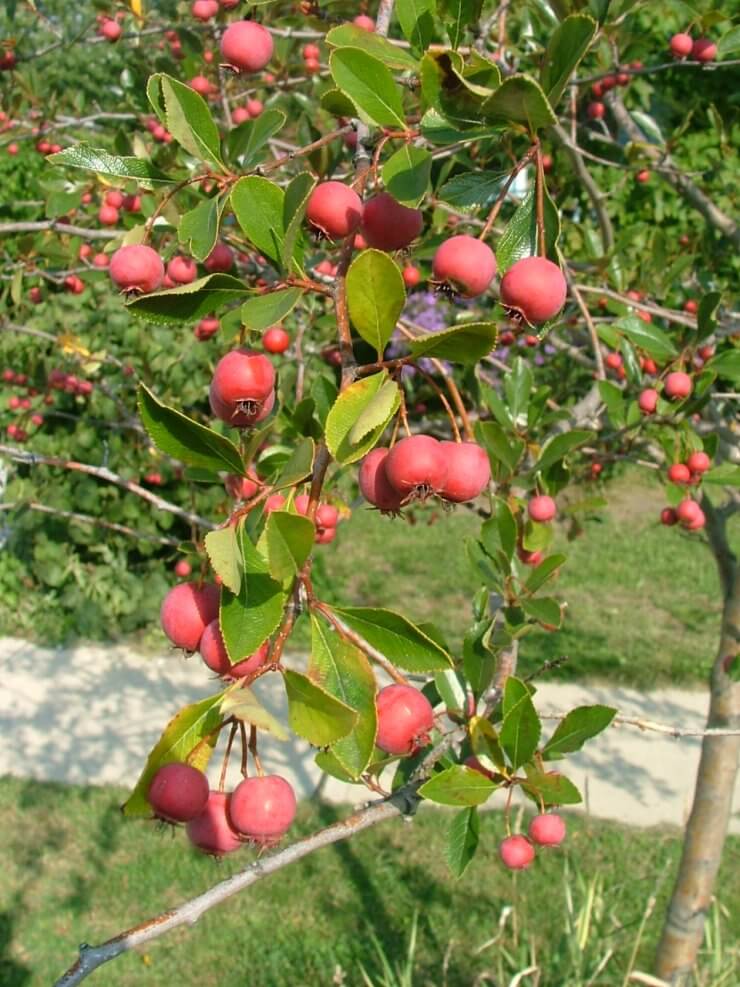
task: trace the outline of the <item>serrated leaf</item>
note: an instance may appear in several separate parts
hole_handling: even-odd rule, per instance
[[[456,814],[452,819],[449,827],[446,848],[446,860],[453,875],[457,878],[462,877],[473,858],[477,849],[479,842],[480,823],[476,807],[469,807]]]
[[[582,796],[576,787],[569,779],[557,772],[544,772],[532,765],[525,765],[524,770],[528,780],[522,784],[522,789],[540,806],[543,801],[545,805],[557,805],[578,804],[582,802]]]
[[[382,62],[390,68],[401,71],[408,70],[415,71],[418,67],[417,60],[405,50],[392,43],[386,38],[376,33],[366,31],[351,23],[345,23],[333,28],[326,34],[325,41],[328,46],[335,48],[341,48],[348,47],[361,49]]]
[[[386,422],[380,424],[356,445],[351,440],[351,432],[363,411],[370,405],[378,392],[389,379],[386,370],[353,383],[340,394],[328,414],[325,429],[327,445],[332,456],[343,465],[356,461],[366,454],[376,444],[395,411],[393,411]]]
[[[126,308],[135,315],[151,322],[163,324],[191,323],[221,308],[226,304],[247,294],[244,284],[237,278],[227,274],[210,274],[189,284],[181,285],[175,288],[140,296],[128,302]]]
[[[423,798],[441,805],[456,806],[476,806],[485,803],[496,789],[497,785],[481,772],[462,765],[454,765],[434,775],[418,789],[418,794]]]
[[[702,477],[702,482],[706,483],[729,486],[740,486],[740,466],[727,462],[705,472]]]
[[[304,438],[294,447],[292,452],[273,484],[275,490],[294,486],[308,477],[312,471],[315,449],[313,440],[309,438]]]
[[[223,584],[234,594],[239,594],[241,588],[242,570],[243,562],[235,529],[232,524],[225,527],[217,529],[208,533],[205,537],[205,547],[209,560],[214,571],[221,579]]]
[[[258,332],[271,327],[281,322],[291,312],[303,295],[303,290],[299,288],[287,288],[259,294],[243,303],[240,310],[241,320],[245,327],[252,331]]]
[[[378,351],[379,357],[394,331],[406,300],[406,294],[402,276],[398,267],[387,253],[375,249],[365,249],[352,262],[347,273],[346,283],[347,301],[351,320],[360,336]]]
[[[148,756],[146,764],[132,793],[122,808],[123,814],[130,817],[152,816],[152,810],[147,798],[148,790],[152,779],[161,766],[174,762],[183,762],[198,747],[198,754],[188,762],[200,770],[205,770],[217,740],[216,734],[206,743],[199,745],[222,721],[223,717],[219,709],[223,694],[220,692],[203,700],[186,706],[178,712],[165,728],[159,740]]]
[[[233,160],[239,160],[244,168],[251,168],[263,159],[269,149],[269,142],[284,126],[287,118],[284,112],[272,108],[264,110],[256,119],[246,121],[232,130],[228,136],[226,145],[229,158]]]
[[[291,728],[296,734],[315,746],[324,747],[331,745],[349,734],[357,723],[358,713],[333,696],[306,676],[287,668],[283,673],[289,707],[288,715]]]
[[[433,0],[397,0],[395,7],[395,12],[404,35],[411,45],[413,51],[418,54],[423,53],[428,46],[434,35],[434,12],[435,6]]]
[[[672,342],[665,332],[656,326],[645,322],[637,316],[629,315],[616,320],[611,327],[627,337],[630,341],[656,359],[661,360],[669,359],[677,355],[676,349]]]
[[[540,71],[540,81],[552,107],[556,108],[573,72],[589,48],[597,28],[596,22],[589,16],[584,14],[575,14],[565,18],[558,26],[550,37],[544,54]]]
[[[566,556],[561,554],[554,554],[542,560],[539,565],[535,567],[526,581],[525,586],[526,590],[530,593],[535,593],[553,576],[566,560]]]
[[[178,239],[181,246],[197,260],[203,261],[209,256],[217,242],[220,222],[225,200],[221,195],[204,200],[181,217],[178,227]]]
[[[441,200],[463,210],[478,210],[491,206],[496,199],[507,176],[507,173],[474,172],[468,172],[453,177],[442,186],[438,193]]]
[[[377,58],[358,48],[348,47],[334,50],[329,60],[331,74],[338,88],[350,98],[357,108],[360,117],[365,123],[404,129],[406,125],[400,92],[389,69]]]
[[[520,679],[510,675],[506,682],[503,701],[504,716],[499,733],[500,743],[510,762],[513,771],[530,760],[537,748],[541,732],[541,724],[531,699],[529,689]]]
[[[275,579],[281,582],[296,575],[300,570],[308,557],[313,547],[316,532],[314,524],[306,517],[285,511],[271,511],[265,527],[270,573]]]
[[[246,176],[238,180],[232,188],[230,199],[237,220],[245,235],[259,252],[269,258],[278,269],[282,269],[282,259],[285,239],[284,210],[285,193],[281,187],[265,178],[258,176]]]
[[[428,151],[410,144],[405,144],[386,160],[382,169],[382,176],[385,189],[397,201],[408,207],[416,208],[426,196],[429,186],[432,164],[432,154]]]
[[[545,760],[559,759],[566,754],[580,750],[587,740],[597,735],[609,726],[617,712],[616,708],[600,705],[593,705],[579,707],[571,711],[561,720],[552,736],[543,749],[542,755]]]
[[[494,348],[498,335],[498,328],[495,323],[481,322],[470,322],[461,324],[440,332],[431,332],[408,343],[414,357],[428,356],[465,364],[475,363],[486,355]]]
[[[562,622],[562,612],[558,603],[555,599],[547,597],[541,597],[532,599],[520,600],[520,605],[526,614],[544,626],[559,628]],[[537,548],[530,548],[531,541],[526,541],[527,550],[532,551],[541,550]]]
[[[331,608],[338,618],[395,665],[412,672],[430,672],[447,669],[453,661],[448,653],[415,625],[405,617],[387,609],[354,607]]]
[[[349,441],[351,445],[356,445],[360,442],[369,434],[388,421],[391,416],[397,411],[400,405],[400,392],[398,384],[392,380],[387,380],[381,387],[367,406],[363,409],[352,428],[349,435]]]
[[[537,471],[544,472],[575,449],[589,441],[594,439],[595,435],[592,431],[574,429],[574,430],[556,435],[549,439],[543,446],[535,467]]]
[[[282,725],[259,701],[252,690],[238,682],[226,690],[221,706],[221,711],[225,718],[232,716],[241,721],[254,726],[258,729],[268,733],[280,742],[289,740],[289,734]]]
[[[300,243],[301,229],[309,198],[316,184],[316,179],[308,172],[301,172],[293,178],[286,188],[283,209],[283,227],[285,231],[281,257],[283,266],[288,269],[296,255],[296,246]],[[296,268],[300,272],[300,264],[296,263]],[[302,247],[298,253],[302,256]]]
[[[540,85],[531,77],[524,75],[513,75],[504,80],[503,84],[481,105],[481,118],[489,123],[499,123],[509,125],[519,125],[526,128],[529,133],[533,134],[540,129],[555,124],[557,119]]]
[[[219,132],[205,100],[189,86],[163,73],[157,73],[150,77],[147,87],[147,96],[158,117],[177,143],[195,157],[221,170],[226,171],[221,157]]]
[[[153,441],[162,451],[189,466],[216,471],[226,469],[235,474],[243,475],[244,467],[239,451],[229,439],[190,419],[183,414],[164,405],[142,384],[138,391],[138,404],[143,425]]]
[[[453,49],[457,49],[464,40],[466,29],[478,23],[480,19],[482,6],[482,0],[437,0],[437,11],[440,17]]]
[[[113,155],[101,148],[95,148],[86,143],[82,143],[47,156],[46,161],[54,165],[70,167],[91,171],[103,176],[135,180],[142,187],[151,188],[157,185],[172,184],[174,180],[161,172],[146,160],[138,157]]]

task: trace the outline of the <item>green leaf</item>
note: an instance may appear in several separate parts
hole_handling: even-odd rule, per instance
[[[489,123],[500,123],[508,126],[521,125],[531,134],[544,127],[553,125],[557,119],[540,85],[531,77],[524,75],[514,75],[507,78],[497,90],[482,104],[481,111],[482,119]]]
[[[290,456],[283,466],[273,485],[276,490],[286,487],[291,487],[308,478],[312,471],[315,449],[313,439],[304,437],[294,448]]]
[[[517,526],[513,515],[506,501],[497,498],[496,509],[496,519],[497,529],[501,546],[507,558],[512,560],[516,546],[517,536]]]
[[[727,379],[737,384],[740,384],[740,349],[728,349],[712,357],[705,365],[704,369]]]
[[[451,666],[452,662],[449,653],[404,616],[386,609],[356,607],[332,608],[334,614],[345,624],[395,665],[412,672],[430,672],[443,670]]]
[[[184,762],[195,749],[219,724],[224,718],[218,709],[224,693],[218,693],[205,699],[185,707],[168,723],[159,740],[150,753],[142,773],[131,795],[122,808],[123,814],[130,817],[151,817],[152,810],[147,798],[148,790],[154,776],[161,766],[174,762]],[[208,742],[203,744],[189,763],[200,770],[205,770],[217,740],[215,734]]]
[[[244,466],[239,451],[229,439],[196,422],[179,412],[160,403],[144,385],[139,385],[138,402],[142,422],[148,434],[160,450],[189,466],[216,471],[226,469],[233,474],[244,475]]]
[[[559,628],[562,622],[562,614],[561,609],[558,603],[555,599],[548,597],[541,597],[541,598],[521,600],[520,605],[527,615],[531,617],[539,623],[548,627],[552,627]],[[532,542],[526,541],[527,550],[537,550],[529,547]]]
[[[296,251],[296,247],[300,242],[303,221],[310,195],[316,184],[316,179],[308,172],[301,172],[293,178],[287,187],[285,194],[283,210],[283,227],[285,231],[285,237],[282,250],[282,262],[284,267],[289,268]],[[301,246],[300,251],[301,257],[303,251]],[[297,265],[299,272],[301,265]]]
[[[474,80],[479,77],[479,64],[468,66],[458,52],[453,51],[427,52],[421,60],[420,77],[424,102],[464,132],[456,135],[452,133],[445,135],[439,134],[435,141],[443,143],[454,143],[455,139],[471,137],[471,130],[481,128],[481,107],[486,99],[490,97],[500,82],[500,76],[494,63],[490,62],[491,71],[484,78],[484,85]],[[470,70],[472,77],[467,76]]]
[[[269,515],[265,529],[269,560],[270,574],[277,580],[281,582],[296,575],[300,570],[308,557],[313,547],[316,531],[313,523],[306,517],[285,511],[272,511]]]
[[[717,323],[717,313],[721,300],[721,292],[709,292],[700,299],[697,315],[697,330],[698,338],[703,339],[715,330]]]
[[[224,586],[235,594],[239,594],[241,586],[243,561],[241,555],[235,527],[229,524],[225,527],[209,532],[205,537],[205,547],[209,560],[214,571],[221,579]]]
[[[502,478],[501,463],[505,468],[505,475],[510,475],[516,468],[524,451],[525,445],[521,440],[511,439],[500,425],[491,421],[477,421],[475,425],[475,432],[477,440],[486,448],[494,475]]]
[[[157,73],[150,77],[147,87],[148,99],[163,124],[181,146],[196,158],[222,171],[226,171],[221,156],[219,132],[204,98],[188,86],[164,73]]]
[[[490,207],[496,199],[507,176],[506,173],[482,172],[468,172],[455,176],[444,184],[439,191],[439,199],[462,210],[478,210]]]
[[[162,324],[193,323],[202,317],[220,309],[227,303],[248,294],[244,284],[237,278],[227,274],[218,273],[208,275],[189,284],[181,285],[175,288],[140,296],[127,303],[126,308],[133,314],[150,322]]]
[[[434,145],[440,145],[447,146],[461,140],[480,140],[499,137],[501,127],[490,127],[476,126],[474,122],[467,124],[459,125],[456,119],[451,120],[439,109],[434,106],[430,106],[423,115],[421,123],[421,133],[425,140]]]
[[[718,58],[723,59],[730,55],[740,52],[740,25],[729,30],[719,39],[718,46]]]
[[[286,599],[282,586],[270,576],[267,562],[261,556],[247,534],[245,522],[241,520],[237,529],[238,544],[244,563],[240,592],[235,594],[225,587],[221,588],[220,627],[228,654],[233,664],[253,654],[277,628],[281,620]]]
[[[258,332],[280,323],[294,308],[302,296],[303,292],[301,288],[286,288],[257,295],[247,300],[241,307],[240,313],[242,322],[247,329]]]
[[[468,322],[450,328],[441,332],[431,332],[408,343],[410,350],[414,357],[429,356],[464,364],[474,364],[492,350],[498,337],[498,329],[495,323],[483,322]]]
[[[457,49],[463,40],[467,28],[477,24],[481,16],[482,0],[437,0],[437,12],[448,36],[453,49]]]
[[[617,713],[617,709],[602,705],[581,706],[570,711],[560,722],[552,736],[543,749],[542,755],[545,760],[554,760],[581,749],[586,741],[600,733],[608,727]]]
[[[629,315],[616,320],[611,328],[617,330],[637,346],[642,349],[657,360],[665,360],[676,356],[677,352],[672,342],[665,332],[656,326],[645,322],[637,316]]]
[[[281,187],[261,176],[247,176],[239,179],[232,188],[230,199],[237,220],[245,235],[259,252],[269,258],[278,269],[282,269],[282,258],[285,239],[284,210],[285,193]]]
[[[485,803],[497,788],[496,784],[481,772],[462,765],[455,765],[435,774],[417,790],[420,797],[435,803],[450,806],[476,806]]]
[[[55,165],[71,167],[91,171],[103,176],[135,180],[141,187],[150,188],[160,184],[172,184],[174,179],[162,173],[149,162],[138,157],[113,155],[104,149],[91,147],[88,143],[83,142],[77,145],[47,156],[46,161]]]
[[[382,169],[382,176],[386,191],[392,195],[397,201],[409,207],[417,207],[426,196],[429,186],[432,164],[432,156],[429,151],[406,143],[386,161]]]
[[[374,447],[398,407],[397,403],[385,422],[381,423],[357,444],[352,442],[351,436],[352,431],[361,415],[373,401],[376,395],[389,379],[387,372],[383,371],[353,383],[340,394],[331,409],[326,420],[326,443],[331,454],[342,466],[358,460]]]
[[[540,71],[540,81],[552,107],[556,108],[573,72],[589,48],[597,28],[596,22],[588,15],[574,14],[561,22],[550,37],[544,54]]]
[[[379,357],[395,329],[406,299],[406,293],[400,269],[387,253],[373,249],[365,249],[357,256],[349,267],[346,280],[347,301],[351,320],[360,336],[378,351]]]
[[[388,421],[390,416],[394,415],[400,405],[400,392],[398,384],[394,381],[389,379],[381,387],[370,402],[359,415],[349,435],[349,441],[353,446],[360,442],[369,434]]]
[[[536,216],[536,202],[535,189],[531,187],[510,219],[496,246],[496,255],[499,273],[503,275],[515,262],[526,257],[538,255],[538,240]],[[549,257],[553,255],[560,233],[560,223],[558,211],[546,190],[544,200],[544,213],[546,240],[546,251]]]
[[[406,125],[400,92],[389,69],[381,61],[359,48],[347,47],[334,50],[329,59],[331,73],[338,88],[350,98],[357,108],[360,118],[366,123],[404,129]]]
[[[539,565],[535,567],[526,581],[525,586],[526,590],[530,593],[534,593],[549,580],[566,561],[566,556],[561,554],[554,554],[542,560]]]
[[[286,114],[279,110],[271,108],[265,110],[255,119],[246,121],[231,131],[227,139],[227,150],[230,160],[239,160],[243,168],[251,168],[266,156],[270,139],[282,129],[287,119]]]
[[[395,12],[404,35],[411,45],[413,51],[418,55],[424,52],[434,36],[434,0],[397,0],[395,7]]]
[[[375,702],[377,687],[373,671],[367,658],[360,650],[327,627],[328,626],[312,615],[312,643],[308,671],[309,677],[320,684],[325,690],[351,708],[357,711],[358,717],[355,725],[349,734],[332,745],[332,752],[353,780],[357,780],[367,768],[373,754],[377,729],[377,712]]]
[[[217,196],[204,200],[181,217],[178,227],[178,239],[181,246],[199,261],[204,261],[212,251],[217,241],[221,216],[225,202],[224,197]]]
[[[285,741],[289,740],[289,734],[283,726],[269,711],[264,708],[250,688],[244,686],[242,682],[237,682],[226,691],[221,706],[221,711],[224,716],[233,716],[245,723],[255,726],[259,730],[269,733],[279,741]]]
[[[287,668],[283,673],[289,707],[288,714],[290,727],[296,734],[315,746],[326,747],[347,736],[354,729],[359,715],[352,709],[302,674]]]
[[[582,802],[582,796],[576,787],[569,779],[557,772],[545,772],[532,765],[525,765],[524,770],[528,780],[520,786],[539,806],[540,800],[547,805],[557,805],[578,804]]]
[[[571,452],[578,447],[595,438],[595,433],[587,430],[574,430],[556,435],[549,439],[542,448],[540,455],[535,467],[537,471],[544,472]]]
[[[461,811],[452,818],[448,832],[446,848],[446,859],[449,867],[454,877],[458,878],[462,877],[473,858],[477,849],[479,842],[480,823],[476,808],[472,806]]]
[[[504,689],[503,706],[504,716],[499,735],[501,744],[514,770],[529,761],[537,749],[541,732],[541,724],[531,699],[529,690],[524,682],[511,675],[507,680]]]
[[[702,481],[706,483],[729,486],[740,486],[740,467],[729,462],[725,462],[703,474]]]
[[[409,70],[416,71],[418,67],[417,60],[405,50],[392,43],[386,38],[376,33],[366,31],[351,23],[345,23],[331,29],[326,35],[325,40],[326,44],[334,48],[347,48],[360,49],[369,54],[392,69],[402,71]]]
[[[625,402],[623,394],[621,390],[617,385],[610,381],[598,381],[598,387],[600,396],[606,406],[610,418],[613,425],[620,427],[625,423]]]

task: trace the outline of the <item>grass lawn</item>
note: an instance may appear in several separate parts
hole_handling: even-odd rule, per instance
[[[391,822],[318,853],[206,914],[193,929],[180,929],[142,951],[127,954],[95,973],[88,982],[107,987],[309,987],[362,984],[360,963],[381,983],[372,934],[395,963],[402,959],[415,909],[420,910],[413,987],[471,987],[475,983],[504,984],[532,962],[540,967],[540,987],[584,987],[608,949],[614,952],[594,983],[600,987],[621,986],[635,940],[640,939],[635,969],[648,970],[679,848],[677,831],[640,831],[601,822],[572,820],[565,850],[541,853],[531,871],[514,877],[496,862],[496,845],[502,834],[501,815],[493,812],[483,815],[479,855],[461,881],[451,881],[444,862],[444,833],[450,817],[434,810],[423,812],[411,822]],[[96,943],[203,890],[248,862],[249,850],[218,863],[192,852],[181,833],[159,832],[153,824],[124,821],[117,810],[124,793],[115,789],[70,787],[4,778],[0,782],[0,829],[4,836],[0,853],[0,984],[4,987],[48,987],[72,961],[80,941]],[[738,945],[730,933],[740,911],[740,839],[728,843],[721,872],[711,940],[702,957],[702,987],[737,984]],[[334,808],[301,808],[298,831],[307,832],[336,818]],[[640,938],[637,931],[649,900],[657,887],[658,901]],[[475,980],[487,970],[492,980]]]

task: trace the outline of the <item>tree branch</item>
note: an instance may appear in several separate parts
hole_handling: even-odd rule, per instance
[[[0,236],[11,233],[49,231],[76,236],[80,236],[90,239],[100,239],[111,240],[121,236],[126,231],[120,230],[108,230],[79,227],[54,220],[41,220],[39,221],[23,221],[0,224]]]
[[[603,252],[606,256],[614,247],[614,234],[612,224],[604,203],[606,196],[599,188],[585,164],[580,149],[576,143],[570,139],[564,128],[560,124],[556,124],[550,129],[565,150],[577,175],[593,205],[601,233]]]

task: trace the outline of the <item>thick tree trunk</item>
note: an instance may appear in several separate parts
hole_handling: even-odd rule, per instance
[[[692,809],[686,829],[681,862],[666,917],[655,965],[656,975],[675,987],[688,984],[702,941],[705,919],[709,908],[729,822],[740,753],[740,736],[704,736]],[[726,540],[723,520],[704,497],[702,505],[707,516],[707,531],[721,577],[724,601],[719,651],[711,673],[708,727],[740,728],[740,683],[737,679],[737,666],[740,641],[740,572]]]

